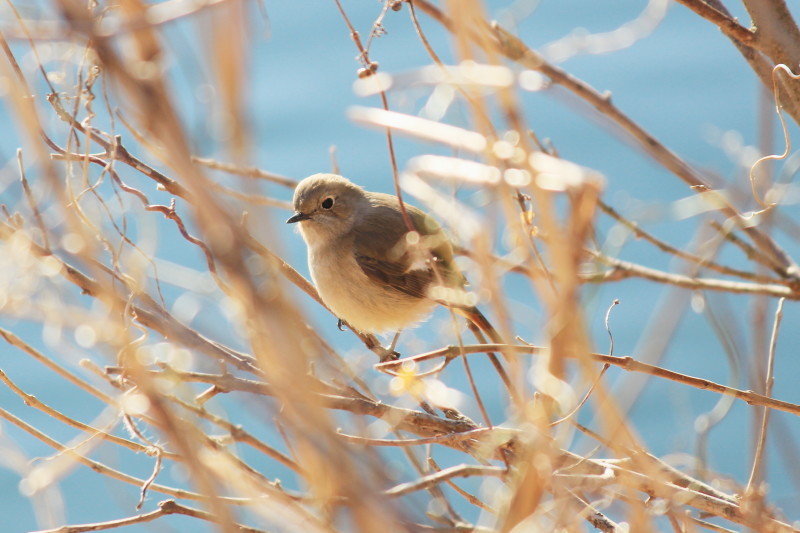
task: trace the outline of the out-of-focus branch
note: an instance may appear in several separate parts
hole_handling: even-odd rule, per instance
[[[254,365],[250,356],[233,350],[205,337],[197,331],[183,324],[147,295],[139,293],[133,297],[141,303],[131,303],[131,294],[117,294],[110,295],[118,300],[120,309],[129,309],[131,314],[139,323],[188,348],[197,350],[216,359],[225,361],[242,370],[259,374],[261,373]],[[0,239],[9,239],[13,235],[26,239],[30,250],[38,257],[51,257],[59,263],[59,273],[66,279],[77,286],[86,294],[94,296],[101,294],[103,290],[98,282],[65,261],[40,246],[6,223],[0,222]]]
[[[768,235],[752,224],[722,197],[714,192],[703,177],[677,155],[631,119],[612,103],[609,95],[603,95],[587,84],[548,62],[519,39],[495,24],[492,28],[497,36],[500,50],[511,59],[528,68],[542,72],[555,83],[561,85],[589,103],[631,135],[649,155],[688,184],[694,190],[701,193],[713,195],[713,200],[725,216],[731,217],[762,251],[762,258],[768,266],[784,277],[794,280],[800,280],[800,270],[792,258]]]
[[[619,109],[611,101],[610,95],[602,94],[588,84],[547,61],[539,54],[530,48],[520,39],[503,28],[499,24],[483,21],[483,26],[475,28],[474,32],[488,32],[493,35],[499,53],[524,67],[541,72],[554,83],[560,85],[591,105],[627,132],[650,156],[685,182],[696,192],[714,194],[714,201],[725,216],[733,219],[737,224],[753,241],[762,253],[759,260],[782,276],[800,282],[800,269],[794,261],[773,239],[741,214],[720,195],[715,194],[702,175]],[[451,28],[452,24],[438,8],[426,0],[414,0],[417,6],[446,27]],[[472,39],[479,38],[473,34]]]
[[[208,158],[197,157],[193,157],[192,161],[211,169],[218,170],[228,173],[250,178],[260,179],[278,184],[292,189],[297,185],[297,180],[273,173],[265,171],[256,167],[245,167]]]
[[[111,143],[97,130],[86,128],[67,113],[55,95],[50,95],[48,99],[60,118],[72,127],[88,136],[106,150],[105,157],[112,161],[117,160],[130,166],[156,182],[165,190],[191,202],[188,191],[177,182],[131,154],[122,144],[119,135]],[[249,247],[274,264],[287,279],[309,295],[322,306],[327,308],[318,295],[315,287],[288,264],[246,232],[244,227],[239,229]],[[214,263],[211,252],[205,243],[190,236],[186,231],[180,218],[176,219],[174,210],[163,206],[153,206],[141,192],[126,186],[117,177],[117,182],[128,192],[134,195],[153,210],[158,210],[178,224],[183,236],[198,246],[203,250],[210,268],[215,271]],[[243,169],[234,165],[216,162],[212,160],[194,158],[196,162],[215,169],[269,180],[293,188],[295,181],[273,174],[251,168]],[[376,353],[382,360],[392,356],[383,349],[379,340],[372,334],[362,333],[350,328],[362,341],[366,347]],[[49,146],[64,157],[74,157],[80,160],[85,159],[97,164],[104,165],[103,159],[97,155],[85,156],[78,154],[66,154],[65,150],[43,135]],[[281,202],[280,207],[286,207]]]
[[[302,472],[301,466],[284,454],[257,438],[241,426],[232,423],[224,418],[213,414],[203,408],[184,401],[172,395],[169,400],[196,415],[213,423],[228,432],[235,441],[247,444],[256,450],[277,461],[289,468],[298,472]]]
[[[770,412],[766,407],[760,415],[761,419],[759,433],[756,443],[753,463],[745,492],[748,496],[753,496],[759,493],[760,489],[756,486],[763,482],[764,477],[763,468],[768,424],[770,417]],[[774,373],[775,353],[777,345],[778,334],[783,315],[784,299],[779,299],[775,313],[769,349],[767,356],[767,367],[765,373],[764,394],[768,397],[772,396],[772,391],[774,383]]]
[[[0,328],[0,336],[5,342],[22,350],[39,362],[57,374],[59,377],[83,390],[89,394],[108,404],[113,402],[112,398],[107,394],[88,383],[54,361],[52,357],[49,357],[37,350],[10,331]]]

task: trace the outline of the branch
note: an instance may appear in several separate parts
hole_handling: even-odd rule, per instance
[[[749,29],[740,25],[737,20],[733,18],[727,13],[719,10],[703,0],[675,0],[690,9],[703,18],[714,24],[728,37],[749,46],[756,45],[755,33]]]
[[[246,177],[254,178],[269,181],[283,186],[292,189],[297,185],[297,181],[293,179],[277,174],[265,171],[255,167],[244,167],[237,165],[218,161],[210,158],[192,157],[192,161],[208,168]]]
[[[800,405],[782,401],[751,391],[745,391],[723,385],[704,379],[683,374],[638,361],[629,356],[612,356],[594,353],[585,354],[594,361],[615,366],[628,371],[642,373],[671,380],[686,385],[703,390],[707,390],[741,399],[751,405],[763,406],[800,416]],[[376,364],[374,368],[384,371],[411,362],[417,363],[442,358],[449,360],[462,355],[466,355],[500,351],[510,355],[515,353],[520,354],[540,355],[546,352],[546,348],[524,345],[482,344],[478,345],[450,346],[421,354],[392,361]]]
[[[92,436],[98,436],[103,439],[131,450],[138,453],[144,453],[151,456],[156,454],[154,446],[147,446],[119,437],[101,429],[90,426],[67,416],[46,404],[34,396],[27,393],[21,389],[0,369],[0,380],[4,383],[16,394],[21,397],[25,405],[38,409],[51,417]],[[178,461],[182,460],[180,455],[169,452],[160,452],[163,457]]]
[[[611,257],[596,251],[590,251],[594,258],[600,262],[612,267],[611,271],[600,277],[600,281],[614,281],[621,279],[616,275],[621,271],[631,275],[692,290],[705,290],[727,292],[734,294],[758,294],[794,300],[800,300],[800,294],[791,287],[782,284],[752,283],[719,279],[698,278],[684,275],[665,272]]]
[[[145,480],[134,477],[109,467],[100,462],[95,461],[60,443],[12,414],[4,409],[0,408],[0,416],[49,446],[64,454],[68,455],[97,473],[139,487],[144,484]],[[199,493],[158,484],[151,484],[148,489],[178,498],[184,499],[206,501],[209,497]],[[250,499],[243,498],[219,497],[227,503],[241,505],[253,503]]]
[[[84,134],[104,149],[107,157],[121,162],[137,170],[158,183],[167,192],[185,199],[189,199],[189,191],[176,181],[156,170],[128,152],[122,144],[120,136],[116,136],[111,142],[93,128],[86,128],[64,109],[57,94],[53,93],[47,96],[48,101],[53,107],[60,119],[70,125],[70,127]],[[44,135],[44,141],[52,148],[59,152],[60,147],[50,144],[48,137]]]
[[[316,381],[319,389],[315,391],[308,391],[307,396],[311,402],[319,402],[327,408],[348,411],[354,414],[367,415],[382,419],[397,429],[407,431],[423,437],[436,437],[449,434],[470,432],[478,428],[474,422],[462,419],[454,420],[443,418],[426,413],[383,403],[360,395],[354,396],[345,390],[335,390],[320,381]],[[269,396],[273,394],[268,383],[241,378],[230,374],[214,374],[177,370],[162,364],[163,371],[145,371],[141,374],[148,374],[154,379],[167,375],[182,382],[204,383],[215,386],[220,392],[229,392],[236,391]],[[443,441],[449,446],[466,451],[471,449],[470,445],[457,439]],[[106,367],[108,374],[123,374],[124,369],[117,367]]]
[[[53,529],[36,531],[32,533],[82,533],[106,530],[149,522],[166,515],[179,514],[205,520],[214,523],[218,522],[210,513],[179,504],[173,500],[167,500],[158,503],[159,508],[151,512],[132,517],[90,524],[63,526]],[[265,533],[264,531],[234,523],[237,532],[244,533]]]
[[[447,468],[410,482],[398,485],[386,491],[386,495],[394,497],[402,496],[409,493],[425,489],[456,477],[491,476],[503,478],[509,473],[505,468],[492,466],[466,465],[459,465],[453,467]]]
[[[80,288],[83,293],[94,297],[105,295],[115,300],[119,309],[127,309],[136,321],[148,328],[156,331],[168,339],[178,342],[187,348],[195,349],[216,359],[221,359],[244,371],[260,374],[251,356],[234,350],[208,339],[198,332],[177,320],[165,309],[145,294],[121,294],[114,290],[106,290],[103,284],[85,274],[59,257],[35,243],[24,233],[0,221],[0,239],[8,240],[14,235],[26,240],[26,244],[34,255],[41,258],[48,257],[58,262],[60,275]],[[118,282],[114,287],[127,286]],[[141,303],[134,303],[137,299]]]
[[[773,59],[776,64],[781,63],[793,67],[800,63],[800,32],[784,0],[743,0],[744,5],[751,17],[755,30],[756,41],[759,48]]]
[[[626,218],[605,202],[598,201],[598,207],[608,215],[630,230],[636,237],[647,241],[663,252],[670,254],[682,259],[696,264],[701,267],[721,273],[763,283],[780,283],[781,280],[737,269],[720,264],[707,257],[701,257],[675,247],[657,238],[640,227],[637,223]],[[749,258],[753,260],[758,253],[753,253]],[[718,226],[719,231],[725,231],[722,227]]]
[[[743,28],[720,0],[677,0],[700,16],[714,24],[731,40],[763,84],[765,88],[772,89],[771,71],[776,64],[794,66],[798,64],[797,50],[800,45],[800,33],[783,0],[745,0],[744,3],[752,19],[752,29]],[[798,95],[798,84],[781,78],[781,88],[790,96],[784,107],[796,122],[800,123],[800,99]]]
[[[463,440],[472,439],[478,440],[480,436],[482,441],[491,436],[496,436],[502,433],[507,433],[505,437],[500,437],[506,441],[517,433],[517,431],[493,427],[491,428],[481,428],[465,432],[448,434],[434,437],[415,439],[376,439],[347,434],[338,432],[344,439],[351,442],[370,446],[391,447],[403,447],[444,443]]]
[[[499,53],[526,68],[538,71],[591,105],[625,131],[656,161],[687,183],[694,191],[704,193],[713,191],[704,178],[692,167],[631,119],[612,103],[609,95],[600,93],[588,84],[546,61],[541,55],[527,46],[523,41],[495,23],[490,24],[484,20],[470,37],[479,41],[477,32],[487,32],[494,37],[494,43]],[[740,213],[719,194],[715,194],[712,200],[720,205],[719,209],[725,216],[733,219],[736,223],[753,241],[762,253],[759,260],[782,276],[795,281],[800,281],[800,269],[791,257],[771,238]],[[416,5],[447,28],[452,30],[452,23],[438,8],[426,0],[414,0]]]

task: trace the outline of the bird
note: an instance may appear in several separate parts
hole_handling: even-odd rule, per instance
[[[368,191],[339,175],[319,172],[299,182],[294,191],[293,204],[294,214],[285,222],[298,225],[300,233],[307,246],[310,275],[322,301],[340,321],[344,321],[353,329],[369,334],[397,333],[386,354],[395,354],[394,349],[400,331],[419,323],[427,317],[437,305],[444,305],[465,316],[472,325],[487,333],[493,342],[500,342],[500,336],[474,304],[474,296],[464,290],[466,279],[454,261],[453,246],[436,220],[416,207],[404,203],[406,218],[398,198],[394,195]]]

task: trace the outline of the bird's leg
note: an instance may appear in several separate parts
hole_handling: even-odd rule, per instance
[[[360,336],[369,350],[378,355],[380,362],[392,361],[398,359],[400,354],[393,350],[394,343],[388,348],[383,347],[377,337],[371,334],[361,334]]]
[[[387,349],[390,352],[395,352],[395,348],[401,332],[402,332],[402,330],[398,330],[395,335],[391,343]]]
[[[395,349],[399,337],[402,330],[398,330],[393,339],[390,345],[387,347],[378,346],[378,349],[382,350],[382,353],[378,353],[378,351],[374,349],[372,350],[379,355],[381,362],[399,359],[400,355]]]
[[[344,331],[344,326],[343,328],[344,323],[343,320],[339,318],[338,320],[337,318],[337,327],[340,331]]]

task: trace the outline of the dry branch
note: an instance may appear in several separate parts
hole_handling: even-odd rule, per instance
[[[170,528],[169,515],[180,514],[224,531],[505,531],[519,526],[551,530],[651,531],[669,522],[675,530],[730,530],[703,519],[765,532],[795,531],[762,487],[770,411],[800,416],[800,405],[772,397],[780,313],[800,298],[800,270],[771,229],[780,204],[754,215],[743,213],[733,199],[603,93],[546,58],[486,15],[480,1],[384,0],[365,39],[341,2],[330,26],[352,40],[359,70],[358,94],[376,101],[349,109],[352,120],[381,128],[396,196],[420,200],[459,240],[457,252],[469,258],[470,294],[497,319],[498,338],[513,339],[517,325],[536,326],[538,344],[465,343],[455,313],[440,348],[423,348],[392,362],[375,335],[353,333],[383,361],[371,369],[342,357],[305,316],[290,290],[299,289],[315,306],[326,308],[313,284],[255,235],[277,229],[252,225],[244,208],[291,209],[289,202],[271,197],[271,187],[292,189],[297,181],[246,162],[248,136],[243,93],[251,45],[246,2],[172,0],[97,7],[55,0],[52,22],[8,4],[14,19],[0,28],[7,101],[31,148],[18,148],[12,187],[3,181],[0,262],[19,279],[0,279],[1,336],[33,373],[43,364],[63,389],[90,395],[109,422],[39,400],[43,391],[22,383],[10,369],[0,368],[0,383],[23,401],[0,410],[0,417],[55,451],[53,457],[18,470],[35,492],[51,488],[75,464],[137,489],[144,506],[151,491],[175,498],[128,518],[50,528],[46,533],[112,530],[150,522]],[[635,278],[692,291],[716,291],[741,301],[781,301],[767,348],[765,380],[754,392],[628,357],[594,353],[590,343],[587,286]],[[504,64],[532,70],[594,108],[711,206],[714,245],[690,252],[647,231],[606,199],[599,173],[564,160],[527,122],[532,113],[518,93],[516,72]],[[756,405],[760,425],[749,483],[740,485],[705,469],[686,474],[648,451],[635,419],[621,409],[604,370],[609,367]],[[749,28],[732,18],[719,0],[679,0],[732,41],[765,84],[776,81],[777,107],[799,118],[800,84],[776,64],[800,65],[800,33],[785,2],[742,1],[754,24]],[[194,25],[204,11],[225,22],[226,32],[197,32],[208,40],[198,75],[214,92],[199,118],[233,164],[191,153],[196,144],[171,83],[172,20]],[[404,30],[416,35],[432,64],[398,76],[380,69],[375,45],[395,11],[410,11]],[[650,260],[625,261],[595,245],[599,209],[652,250],[689,263],[691,275],[649,268]],[[188,283],[179,269],[162,291],[162,246],[202,258],[202,283]],[[448,148],[453,154],[416,154],[404,165],[395,152],[394,132]],[[149,479],[93,456],[103,446],[148,460]],[[63,444],[32,422],[28,406],[67,426],[77,444]],[[71,51],[60,83],[43,48],[62,39]],[[427,25],[432,19],[439,34],[452,37],[454,65],[445,64]],[[32,499],[48,526],[66,521],[36,497]],[[719,251],[732,243],[748,264],[720,258]],[[31,340],[19,322],[35,323],[47,348]],[[166,472],[178,463],[187,481],[163,483]],[[569,433],[577,428],[598,447],[590,452]],[[77,359],[102,386],[69,370]],[[96,479],[83,487],[88,499],[105,489]],[[429,101],[421,113],[412,103],[424,92]],[[129,434],[120,437],[112,430],[121,419]],[[208,331],[224,331],[226,343],[213,340]],[[131,132],[123,144],[116,120]],[[237,176],[213,181],[209,171]],[[501,376],[480,374],[493,363]],[[472,204],[460,190],[479,191]],[[481,414],[486,428],[468,418]]]

